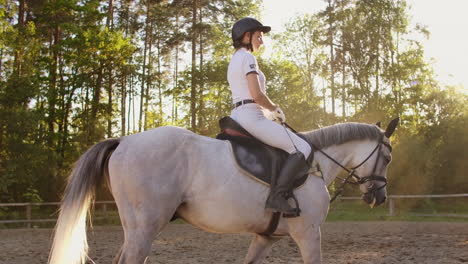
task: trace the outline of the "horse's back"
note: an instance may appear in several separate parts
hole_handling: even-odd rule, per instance
[[[194,167],[204,164],[220,153],[225,152],[225,149],[226,143],[222,141],[198,135],[186,129],[172,126],[165,126],[143,132],[123,137],[120,144],[111,156],[109,163],[109,171],[111,179],[119,178],[124,182],[129,176],[132,180],[148,181],[148,177],[161,179],[169,177],[173,179],[182,177],[186,178],[194,175]]]
[[[122,138],[122,145],[126,145],[134,147],[141,146],[160,146],[177,144],[183,144],[184,138],[193,133],[190,131],[179,127],[171,126],[165,126],[126,136]]]

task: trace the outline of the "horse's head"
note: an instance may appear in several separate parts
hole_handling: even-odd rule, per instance
[[[385,202],[387,194],[386,188],[387,182],[387,168],[391,160],[391,154],[392,148],[390,142],[390,138],[394,131],[399,121],[399,117],[390,122],[386,130],[382,132],[381,138],[372,144],[363,144],[356,152],[357,154],[353,160],[354,165],[354,169],[356,173],[355,178],[363,194],[363,200],[372,207],[375,207]],[[380,123],[376,124],[380,127]]]

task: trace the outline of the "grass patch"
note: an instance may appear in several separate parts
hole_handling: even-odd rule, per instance
[[[329,213],[326,221],[407,221],[430,222],[468,222],[468,218],[440,216],[417,216],[412,214],[451,214],[468,215],[468,206],[465,204],[460,202],[434,201],[424,201],[424,200],[405,204],[405,200],[395,200],[395,216],[389,216],[389,204],[387,203],[376,208],[371,208],[363,202],[359,200],[336,200],[330,207]]]

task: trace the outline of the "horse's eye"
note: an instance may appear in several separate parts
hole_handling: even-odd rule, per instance
[[[383,156],[384,162],[385,164],[389,164],[391,161],[391,157],[389,157],[385,156],[384,158]]]

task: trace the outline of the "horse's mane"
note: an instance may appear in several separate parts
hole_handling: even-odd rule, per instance
[[[347,123],[341,123],[315,130],[301,133],[301,134],[305,136],[306,140],[317,148],[322,149],[332,145],[337,145],[345,143],[354,140],[363,140],[367,139],[372,140],[376,140],[380,139],[383,133],[380,128],[375,125],[366,124],[360,123],[354,123],[351,122]]]

